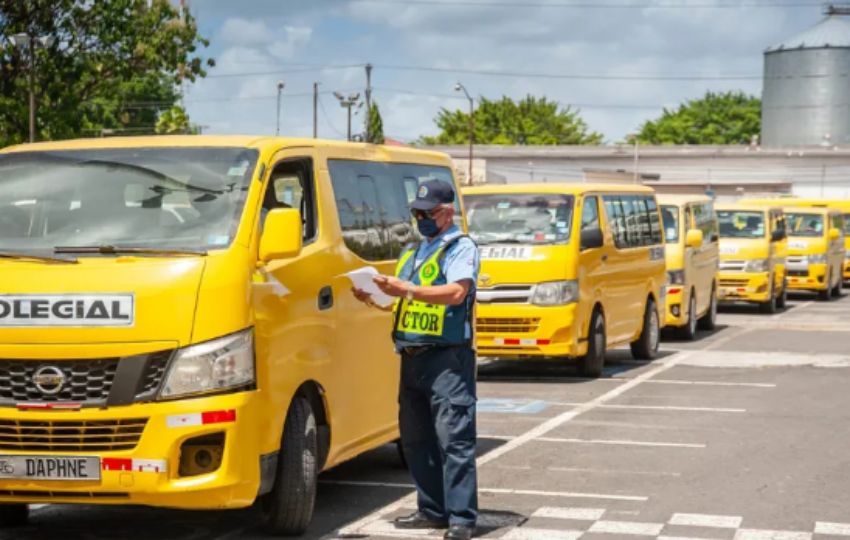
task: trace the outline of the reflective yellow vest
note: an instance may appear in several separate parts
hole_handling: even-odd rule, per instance
[[[471,290],[464,302],[456,306],[430,304],[419,301],[408,301],[402,298],[397,301],[394,310],[395,317],[394,321],[393,336],[395,340],[407,343],[429,345],[460,345],[469,343],[471,339],[465,336],[467,323],[472,324],[471,317],[474,292]],[[415,266],[415,255],[418,250],[418,245],[408,246],[399,258],[395,275],[418,286],[439,286],[447,283],[446,275],[443,266],[446,251],[460,239],[466,236],[461,235],[452,239],[442,246],[418,267]]]

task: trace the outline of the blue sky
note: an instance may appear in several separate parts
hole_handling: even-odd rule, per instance
[[[446,0],[188,0],[203,33],[212,43],[205,52],[218,62],[208,78],[186,87],[185,104],[194,122],[203,126],[206,133],[274,134],[277,81],[284,81],[281,133],[304,137],[312,134],[312,83],[320,82],[319,136],[343,139],[347,120],[332,91],[357,92],[365,87],[364,63],[373,63],[374,98],[381,108],[387,136],[407,141],[437,132],[432,119],[441,108],[467,108],[467,103],[452,87],[460,80],[473,95],[487,97],[541,95],[578,108],[591,129],[602,132],[607,142],[615,142],[667,108],[710,91],[741,90],[760,95],[763,52],[766,47],[783,42],[821,20],[821,4],[808,0]],[[523,74],[551,74],[591,76],[577,79],[530,77]],[[511,76],[452,72],[444,70],[484,71],[515,74]],[[362,130],[362,113],[354,117],[354,132]],[[667,80],[651,79],[683,76],[703,79]]]

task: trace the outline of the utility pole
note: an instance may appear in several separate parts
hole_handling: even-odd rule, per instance
[[[352,138],[351,133],[351,125],[352,107],[358,103],[360,98],[360,93],[351,94],[347,97],[338,92],[334,92],[334,96],[339,100],[341,107],[347,109],[347,140],[350,142]]]
[[[371,144],[372,138],[370,121],[371,117],[371,94],[372,90],[371,85],[371,74],[373,67],[369,62],[365,66],[367,85],[366,83],[365,98],[365,102],[367,113],[365,117],[365,134],[366,142]]]
[[[36,137],[36,110],[35,87],[36,53],[36,47],[39,46],[46,48],[50,47],[54,42],[53,36],[45,36],[39,37],[25,33],[20,33],[12,36],[10,39],[14,46],[23,52],[28,53],[28,75],[29,109],[29,142],[34,142]]]
[[[824,197],[825,185],[826,169],[826,165],[822,163],[821,172],[820,194],[821,199],[822,198]]]
[[[275,134],[277,137],[280,133],[281,104],[282,92],[286,84],[282,81],[277,82],[277,110],[276,129]]]
[[[318,87],[319,83],[314,81],[313,86],[313,137],[314,139],[318,137]]]
[[[454,88],[457,91],[462,91],[469,103],[469,132],[468,137],[469,141],[468,158],[468,172],[467,185],[473,185],[473,155],[474,133],[474,101],[463,84],[459,82],[457,82]]]

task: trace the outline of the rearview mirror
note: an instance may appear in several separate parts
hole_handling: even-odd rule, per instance
[[[835,241],[841,238],[841,233],[839,229],[835,228],[831,228],[829,231],[829,240],[831,241]]]
[[[786,234],[784,230],[774,230],[771,235],[771,241],[774,242],[781,241],[785,239],[786,238]]]
[[[583,250],[604,247],[604,238],[601,229],[597,228],[593,228],[591,229],[586,229],[581,231],[580,238],[580,249]]]
[[[698,248],[702,247],[704,239],[703,232],[698,229],[691,229],[687,231],[686,240],[686,246],[692,248]]]
[[[276,209],[269,212],[262,227],[262,235],[260,240],[259,259],[263,262],[268,262],[272,260],[293,257],[299,254],[302,248],[302,223],[300,213],[297,209]]]

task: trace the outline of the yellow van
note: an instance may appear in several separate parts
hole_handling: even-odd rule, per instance
[[[780,204],[785,207],[822,207],[835,209],[841,212],[843,221],[843,229],[846,255],[843,265],[843,280],[850,283],[850,200],[844,199],[809,198],[787,197],[782,197],[774,199],[752,199],[760,203],[775,204]]]
[[[554,357],[579,358],[582,373],[598,378],[603,370],[605,349],[630,342],[634,357],[648,360],[657,354],[660,328],[663,324],[665,270],[663,237],[660,216],[653,190],[639,186],[546,183],[472,187],[463,190],[470,234],[480,246],[482,266],[478,291],[477,344],[479,355],[499,358]]]
[[[742,302],[757,303],[763,313],[773,313],[785,307],[787,302],[786,260],[787,254],[787,245],[785,217],[781,208],[753,203],[740,202],[736,204],[720,204],[716,206],[719,224],[720,246],[719,303]]]
[[[695,338],[698,329],[714,330],[717,310],[717,275],[719,259],[719,247],[718,224],[712,199],[707,197],[686,195],[657,195],[661,213],[666,245],[667,284],[666,327],[674,329],[679,338],[690,340]]]
[[[274,534],[299,534],[312,519],[317,473],[397,438],[398,362],[388,335],[391,315],[369,309],[352,297],[346,272],[369,265],[390,274],[401,249],[417,234],[408,207],[422,181],[436,177],[453,183],[452,162],[440,153],[308,139],[187,136],[81,140],[19,146],[0,151],[0,502],[0,524],[25,522],[28,503],[128,504],[190,509],[246,507],[259,500],[265,527]]]
[[[822,301],[841,296],[843,281],[843,270],[846,253],[844,237],[844,222],[842,214],[837,210],[824,208],[804,207],[785,207],[785,212],[789,237],[788,246],[788,260],[789,290],[799,290],[816,291]]]

